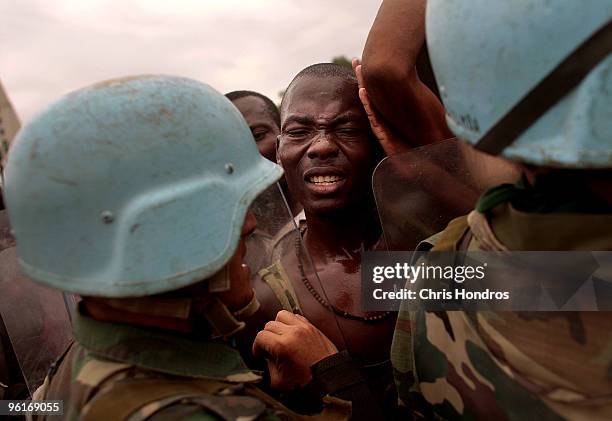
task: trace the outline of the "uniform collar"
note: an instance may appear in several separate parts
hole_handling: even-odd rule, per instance
[[[554,251],[561,250],[607,251],[612,249],[612,214],[557,213],[550,213],[546,214],[522,212],[514,208],[508,203],[503,203],[491,211],[490,218],[491,228],[500,241],[512,250]]]
[[[203,340],[163,331],[95,320],[82,314],[81,308],[73,321],[73,331],[76,341],[90,352],[106,359],[130,364],[138,367],[173,375],[200,378],[205,378],[235,382],[257,382],[262,378],[247,367],[239,353],[228,345],[208,340]]]

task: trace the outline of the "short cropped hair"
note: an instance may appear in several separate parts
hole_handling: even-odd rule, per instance
[[[355,91],[358,96],[358,82],[355,74],[353,70],[347,67],[332,63],[319,63],[307,67],[299,72],[293,79],[288,86],[282,99],[280,107],[281,115],[284,113],[285,99],[288,92],[297,81],[305,77],[325,78],[329,77],[338,78],[342,80],[355,85]],[[380,144],[375,138],[374,134],[370,130],[370,137],[372,141],[374,160],[375,164],[379,162],[386,156]]]
[[[293,79],[285,90],[285,94],[290,90],[297,81],[305,77],[324,78],[338,78],[348,82],[353,83],[357,86],[357,79],[354,71],[350,68],[333,63],[318,63],[309,66],[300,71]],[[280,107],[281,113],[282,115],[286,95],[283,95]]]
[[[265,111],[280,129],[280,114],[278,109],[275,103],[270,99],[266,96],[257,92],[245,90],[240,90],[236,91],[232,91],[224,95],[232,102],[241,98],[248,97],[256,97],[262,99],[265,105]]]

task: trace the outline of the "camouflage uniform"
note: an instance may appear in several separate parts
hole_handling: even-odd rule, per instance
[[[52,368],[43,386],[36,393],[36,399],[59,399],[64,401],[64,420],[173,420],[292,419],[300,418],[253,386],[261,378],[246,367],[238,352],[223,343],[155,330],[126,325],[97,321],[80,313],[74,319],[75,341]],[[336,417],[328,412],[322,416]],[[50,420],[58,419],[54,415]]]
[[[226,344],[258,309],[257,299],[241,303],[251,291],[247,271],[240,267],[246,234],[255,228],[255,221],[248,209],[255,198],[281,178],[283,169],[260,156],[249,129],[238,110],[222,95],[201,82],[173,76],[149,75],[110,80],[73,92],[55,102],[23,128],[13,144],[6,169],[5,197],[17,243],[21,270],[40,284],[84,297],[73,319],[74,341],[56,363],[33,398],[64,400],[64,420],[194,420],[223,419],[228,420],[293,419],[298,417],[252,385],[261,378],[247,368],[239,353]],[[45,152],[37,148],[38,141],[45,145]],[[245,306],[232,312],[229,307]]]
[[[413,313],[403,310],[399,316],[392,348],[392,360],[401,403],[411,408],[416,417],[452,419],[500,419],[575,420],[612,419],[612,314],[605,312],[565,312],[547,313],[464,311],[431,312],[419,311]],[[477,208],[484,213],[475,213],[453,220],[435,240],[420,246],[440,251],[463,250],[483,250],[483,243],[491,244],[498,240],[510,250],[612,250],[612,209],[579,192],[572,199],[557,193],[562,190],[575,191],[571,185],[557,180],[559,188],[550,188],[555,182],[546,184],[544,190],[525,194],[518,188],[503,186],[482,197]],[[485,238],[488,232],[497,238]]]

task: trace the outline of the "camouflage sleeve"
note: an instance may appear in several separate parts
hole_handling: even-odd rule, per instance
[[[148,420],[155,421],[208,421],[241,419],[275,421],[280,419],[258,399],[244,396],[226,396],[200,395],[188,397],[175,397],[148,404],[143,407],[128,420],[133,421]]]
[[[411,419],[434,419],[432,406],[424,399],[421,393],[416,373],[415,354],[415,323],[417,316],[417,312],[409,309],[406,303],[402,303],[398,316],[391,348],[391,360],[398,399],[398,410],[400,414],[408,413]],[[416,251],[427,251],[435,244],[428,239],[420,244]],[[421,257],[413,264],[417,264],[425,257]]]
[[[205,412],[199,406],[183,405],[176,405],[164,409],[158,412],[158,413],[147,419],[153,421],[217,421],[223,419],[211,413]]]
[[[393,374],[397,391],[398,399],[398,407],[400,413],[409,413],[412,419],[432,419],[433,415],[431,405],[426,402],[420,391],[415,369],[413,336],[414,328],[415,313],[403,308],[399,311],[391,349],[391,360],[393,368]]]
[[[94,400],[83,408],[78,415],[78,419],[82,421],[95,421],[103,419],[110,419],[128,421],[142,421],[147,420],[160,421],[173,420],[184,421],[203,420],[207,421],[220,420],[281,420],[276,416],[277,410],[272,408],[256,397],[231,394],[231,390],[224,394],[212,394],[200,392],[195,390],[168,394],[164,397],[159,398],[137,406],[132,403],[144,401],[136,390],[127,389],[123,391],[126,396],[121,399],[114,397],[110,399],[103,395]]]

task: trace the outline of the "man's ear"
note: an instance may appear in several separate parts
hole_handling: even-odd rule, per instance
[[[281,136],[279,134],[276,138],[275,148],[276,156],[276,162],[277,164],[282,166],[279,154],[279,150],[280,140]]]

